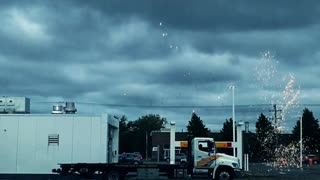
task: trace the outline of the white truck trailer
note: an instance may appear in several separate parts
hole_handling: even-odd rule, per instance
[[[118,147],[119,121],[109,114],[104,114],[100,116],[89,116],[74,114],[0,114],[0,174],[50,174],[52,169],[56,168],[58,163],[116,163],[118,160]]]

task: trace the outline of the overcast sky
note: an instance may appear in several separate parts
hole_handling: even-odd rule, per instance
[[[98,113],[106,112],[120,116],[125,115],[130,121],[147,114],[158,114],[170,121],[176,121],[178,130],[185,129],[193,110],[203,120],[207,127],[215,131],[219,131],[224,121],[232,116],[232,92],[229,88],[230,84],[235,86],[236,120],[251,121],[250,127],[254,129],[256,121],[261,112],[271,118],[272,103],[276,103],[282,112],[284,130],[290,131],[304,107],[308,107],[318,120],[320,113],[319,106],[309,106],[305,104],[319,104],[320,96],[319,70],[320,58],[320,2],[291,0],[282,1],[274,0],[263,1],[247,0],[236,1],[220,0],[132,0],[128,1],[116,0],[87,1],[83,0],[39,1],[29,2],[1,0],[0,11],[0,84],[1,96],[25,96],[31,98],[32,112],[39,113],[50,113],[53,102],[66,101],[75,101],[79,113]]]

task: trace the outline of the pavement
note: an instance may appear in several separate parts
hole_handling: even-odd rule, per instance
[[[278,166],[276,167],[266,163],[250,163],[249,167],[249,171],[243,171],[240,176],[236,177],[235,176],[235,180],[255,180],[253,179],[262,180],[271,180],[275,179],[288,180],[299,180],[303,179],[314,180],[319,180],[320,178],[320,165],[314,165],[310,167],[305,164],[304,163],[302,168],[294,167],[282,167]],[[209,179],[205,177],[194,178],[189,177],[183,179],[196,180],[200,180]],[[163,177],[158,177],[160,178],[155,178],[152,180],[162,180],[167,179],[169,178]],[[134,177],[130,178],[127,179],[129,180],[137,180],[140,178]]]
[[[302,168],[296,167],[284,167],[278,166],[276,167],[269,164],[263,163],[250,163],[249,167],[249,171],[245,172],[243,172],[242,176],[235,178],[236,179],[261,179],[259,180],[266,179],[301,179],[316,180],[320,179],[320,165],[314,165],[311,167],[304,163]]]
[[[290,180],[306,179],[311,180],[320,180],[320,165],[318,164],[310,167],[305,163],[302,168],[292,167],[275,167],[269,164],[263,163],[249,163],[249,171],[243,171],[241,175],[235,178],[235,180],[252,180],[256,179],[261,180],[269,180],[273,179]],[[50,180],[60,180],[73,179],[75,180],[84,179],[79,177],[73,176],[62,177],[58,175],[30,175],[32,174],[26,175],[8,175],[0,174],[0,179],[16,179],[31,180],[38,179],[45,180],[43,179]],[[157,179],[158,180],[163,180],[169,178],[163,177],[153,178],[153,180]],[[137,180],[137,177],[128,177],[127,180]],[[209,178],[194,178],[191,180],[200,180],[207,179]],[[94,177],[93,179],[101,179],[101,177]],[[190,177],[184,179],[192,179]]]

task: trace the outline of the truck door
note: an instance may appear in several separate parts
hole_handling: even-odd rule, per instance
[[[215,163],[215,157],[213,144],[215,144],[211,141],[207,140],[199,140],[195,146],[196,146],[195,154],[194,159],[195,157],[195,167],[198,168],[203,168],[208,167],[212,165],[212,163]]]

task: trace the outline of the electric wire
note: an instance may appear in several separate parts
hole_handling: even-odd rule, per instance
[[[173,109],[186,109],[190,108],[205,109],[226,108],[230,108],[233,106],[231,105],[178,105],[180,104],[174,105],[160,105],[136,104],[132,104],[104,103],[86,102],[76,101],[74,102],[78,104],[89,105],[97,106],[114,107],[133,108],[154,108]],[[240,104],[236,105],[234,107],[243,108],[267,107],[271,107],[273,104]],[[61,104],[67,102],[65,101],[61,101],[55,102],[46,101],[42,102],[34,102],[32,103],[37,103],[56,104]],[[311,106],[315,107],[320,106],[320,104],[295,104],[293,105],[300,106]],[[276,104],[279,105],[283,105],[281,104]]]

